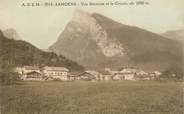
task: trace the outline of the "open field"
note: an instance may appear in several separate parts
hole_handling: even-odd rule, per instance
[[[183,108],[183,86],[181,82],[161,82],[147,81],[133,82],[129,81],[101,82],[56,82],[20,82],[16,85],[5,86],[1,86],[1,91],[0,95],[1,99],[1,114],[182,114]]]

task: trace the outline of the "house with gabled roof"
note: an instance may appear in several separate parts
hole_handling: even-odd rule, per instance
[[[81,79],[80,74],[82,73],[78,72],[69,72],[68,75],[69,82],[70,81],[80,80]]]
[[[137,70],[135,77],[136,80],[149,80],[150,78],[147,72],[146,72],[142,70]]]
[[[135,77],[137,69],[133,68],[124,68],[122,69],[117,73],[114,74],[113,79],[114,80],[135,80]]]
[[[92,74],[88,72],[84,72],[78,75],[79,78],[80,76],[80,80],[91,81],[92,81],[96,80],[95,75]]]
[[[28,72],[23,74],[21,77],[22,80],[37,81],[45,80],[43,78],[43,76],[40,72],[32,71],[33,72]]]
[[[35,72],[39,72],[40,73],[41,72],[39,67],[35,66],[25,66],[21,67],[17,67],[15,68],[15,72],[18,72],[20,74],[24,74],[35,71]]]
[[[104,70],[102,74],[103,74],[101,78],[101,80],[107,81],[112,80],[113,74],[106,70]]]
[[[23,66],[21,67],[17,67],[15,68],[15,72],[17,72],[19,74],[20,78],[20,79],[25,80],[42,80],[43,79],[42,76],[41,72],[39,67],[35,66]]]
[[[92,70],[86,70],[88,71],[84,71],[91,74],[95,77],[95,80],[101,80],[102,78],[102,74],[96,71]]]

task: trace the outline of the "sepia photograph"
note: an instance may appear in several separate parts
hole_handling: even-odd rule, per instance
[[[0,0],[0,114],[184,114],[184,84],[183,82],[184,72],[184,1],[182,0],[86,0]]]

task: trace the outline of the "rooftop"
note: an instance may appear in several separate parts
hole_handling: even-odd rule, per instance
[[[57,71],[68,71],[66,72],[70,71],[66,68],[64,67],[50,67],[46,66],[45,68],[44,66],[44,70]]]

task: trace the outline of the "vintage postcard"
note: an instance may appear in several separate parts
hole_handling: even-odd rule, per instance
[[[183,57],[184,27],[184,0],[0,0],[0,114],[184,114],[184,89],[183,80],[184,70]]]

